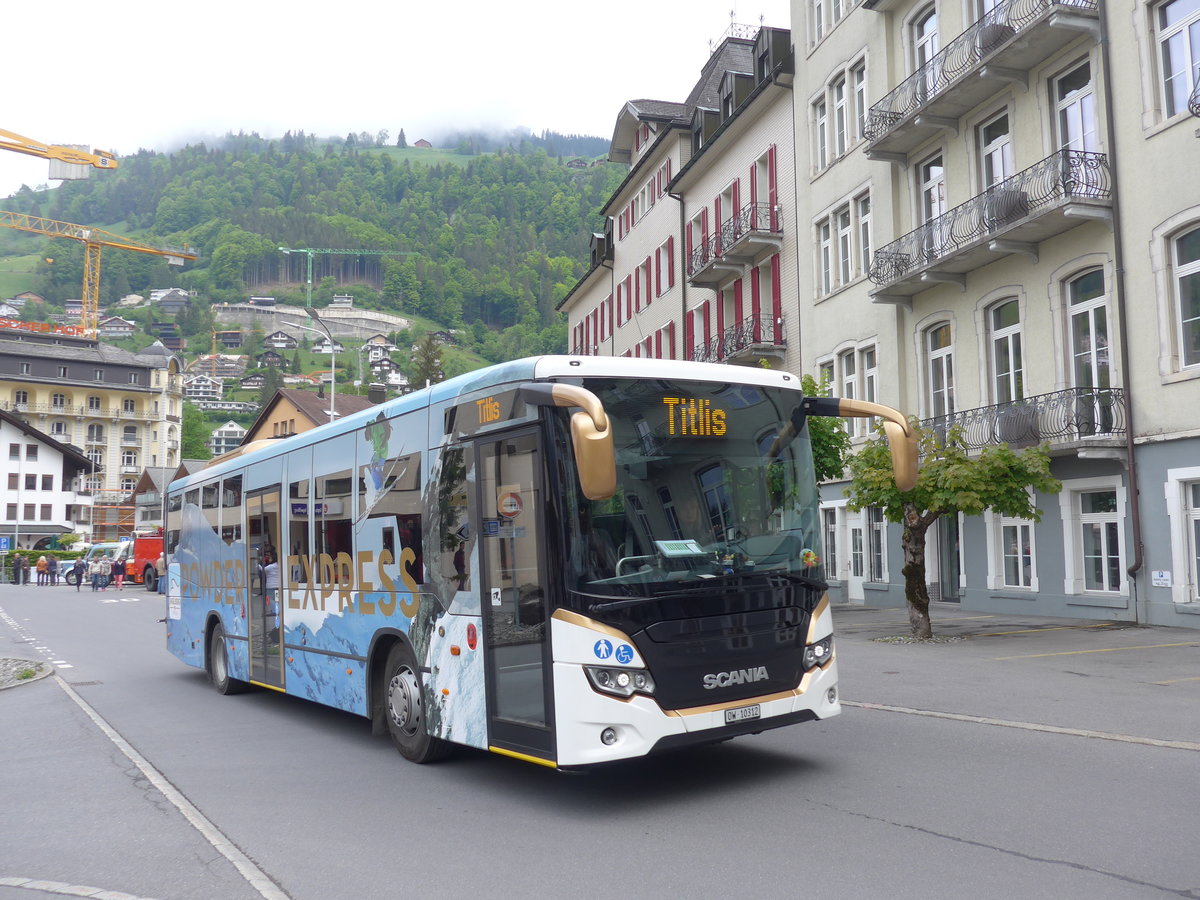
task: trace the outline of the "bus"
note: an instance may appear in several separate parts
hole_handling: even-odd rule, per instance
[[[183,662],[204,669],[216,690],[228,695],[257,685],[363,716],[409,760],[428,763],[460,744],[562,769],[581,768],[834,716],[840,711],[831,613],[821,561],[821,526],[806,419],[810,415],[877,416],[887,433],[898,485],[916,480],[916,441],[902,414],[875,403],[804,396],[797,376],[776,370],[677,361],[590,356],[543,356],[492,366],[419,390],[297,435],[254,442],[169,485],[166,510],[166,646]]]

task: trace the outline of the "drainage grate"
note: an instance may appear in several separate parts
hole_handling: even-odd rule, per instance
[[[85,686],[93,686],[103,684],[99,681],[78,681],[76,682],[69,682],[70,686],[74,687]]]

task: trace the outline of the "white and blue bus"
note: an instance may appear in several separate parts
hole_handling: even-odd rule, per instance
[[[821,565],[818,502],[806,423],[808,415],[878,416],[888,431],[898,483],[915,478],[915,445],[903,416],[878,404],[803,396],[797,376],[773,370],[647,359],[549,356],[492,366],[410,394],[304,433],[246,446],[171,484],[167,500],[167,646],[183,662],[205,669],[218,692],[234,693],[254,684],[365,716],[408,760],[427,762],[462,744],[562,769],[612,761],[833,716],[840,711],[830,609]]]

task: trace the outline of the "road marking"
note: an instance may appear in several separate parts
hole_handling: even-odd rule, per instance
[[[1044,627],[989,633],[983,633],[970,636],[974,637],[999,636],[1008,635],[1047,632],[1061,630],[1077,630],[1095,628],[1103,628],[1112,627],[1113,623],[1106,622],[1089,625],[1077,625],[1050,626]]]
[[[847,701],[842,699],[842,705],[864,709],[899,713],[903,714],[1019,729],[1047,733],[1107,740],[1151,746],[1200,752],[1200,743],[1188,741],[1172,741],[1084,729],[1078,729],[1035,723],[998,719],[989,717],[960,714],[864,702]]]
[[[1164,681],[1152,682],[1152,684],[1166,686],[1183,682],[1200,681],[1200,677],[1187,677],[1178,679]]]
[[[125,756],[140,770],[147,779],[201,834],[214,848],[232,863],[246,881],[266,900],[290,900],[287,894],[277,885],[242,852],[176,788],[114,729],[66,682],[58,676],[53,676],[64,691]]]
[[[1167,643],[1151,645],[1133,645],[1125,647],[1101,648],[1015,656],[993,658],[994,661],[1000,661],[1052,657],[1071,655],[1080,655],[1094,653],[1121,652],[1132,650],[1154,649],[1171,647],[1200,646],[1200,642],[1191,642]]]
[[[19,888],[44,893],[64,895],[75,897],[118,897],[124,900],[148,900],[148,898],[141,898],[121,892],[111,891],[103,888],[21,877],[0,877],[0,886]]]

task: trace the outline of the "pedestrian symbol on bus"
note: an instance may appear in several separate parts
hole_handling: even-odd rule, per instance
[[[613,654],[613,646],[611,642],[605,639],[599,639],[594,646],[594,653],[597,658],[603,660],[608,659]]]
[[[627,664],[631,662],[633,658],[633,650],[631,646],[627,644],[623,644],[617,647],[615,654],[615,658],[618,663]]]

